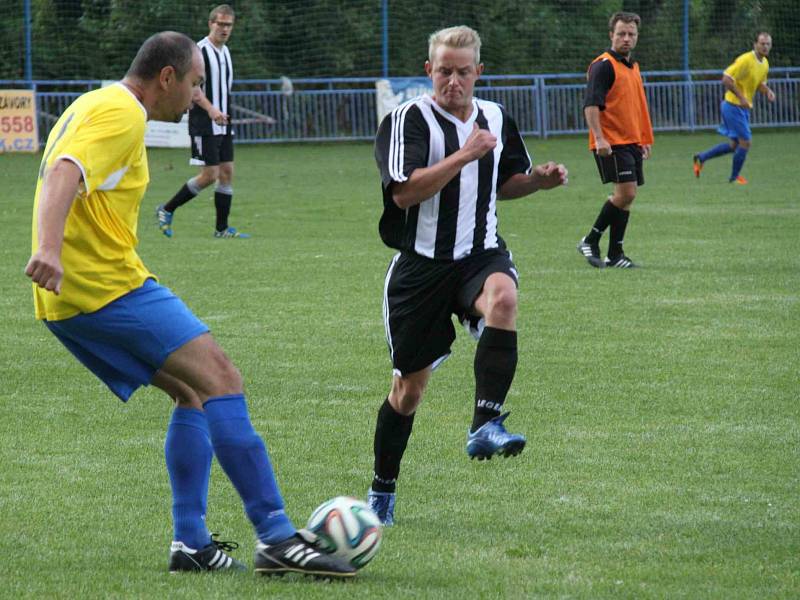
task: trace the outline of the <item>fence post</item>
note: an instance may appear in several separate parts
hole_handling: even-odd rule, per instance
[[[388,46],[389,42],[388,23],[389,16],[388,5],[388,0],[382,0],[382,73],[384,78],[389,77],[389,65]]]
[[[689,0],[684,0],[683,23],[683,64],[684,78],[686,82],[684,86],[684,120],[690,131],[694,132],[696,124],[694,105],[694,87],[690,67],[689,34]]]
[[[31,31],[32,27],[31,16],[31,0],[24,0],[24,24],[25,46],[25,58],[24,77],[28,82],[29,86],[32,85],[32,50]]]
[[[539,137],[546,139],[548,137],[547,124],[547,102],[545,85],[545,81],[544,77],[538,77],[536,81],[537,96],[539,109],[537,112],[538,119]]]

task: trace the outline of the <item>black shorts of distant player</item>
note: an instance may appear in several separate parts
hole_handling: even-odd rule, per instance
[[[234,152],[233,137],[230,133],[225,135],[217,135],[191,136],[191,149],[192,157],[189,164],[201,166],[215,166],[227,162],[233,162],[234,158]]]
[[[450,353],[450,348],[456,336],[452,318],[453,314],[468,327],[473,335],[478,337],[484,323],[470,314],[474,303],[481,291],[487,278],[494,273],[506,273],[518,286],[518,273],[509,253],[506,249],[495,248],[455,261],[436,260],[409,253],[400,253],[394,257],[387,272],[384,290],[384,317],[387,341],[395,374],[406,375],[430,366],[437,367]]]
[[[594,155],[602,183],[615,183],[636,182],[638,186],[644,185],[642,149],[638,144],[612,145],[612,154],[606,157],[600,157],[595,150]]]

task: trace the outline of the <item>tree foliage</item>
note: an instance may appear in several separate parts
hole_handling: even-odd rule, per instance
[[[427,55],[427,35],[440,27],[467,23],[481,33],[484,42],[483,57],[488,74],[583,72],[588,62],[608,45],[607,19],[615,10],[638,12],[643,20],[636,56],[645,70],[675,70],[684,67],[683,0],[478,0],[456,4],[449,0],[390,0],[387,34],[390,76],[419,75]],[[237,24],[230,45],[235,57],[237,78],[377,76],[382,75],[382,0],[239,0],[231,3],[237,12]],[[140,42],[156,31],[173,28],[200,40],[207,32],[207,14],[216,3],[198,3],[193,0],[30,0],[33,74],[34,79],[117,79],[125,72]],[[694,0],[690,2],[689,46],[690,69],[720,69],[751,46],[753,34],[762,28],[772,32],[775,46],[769,60],[773,66],[800,64],[800,2],[781,0]],[[5,42],[0,48],[0,78],[23,78],[25,65],[24,0],[7,0],[6,20],[0,21],[0,32]]]

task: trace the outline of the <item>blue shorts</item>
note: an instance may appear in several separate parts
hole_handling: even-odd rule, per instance
[[[722,122],[717,131],[722,135],[735,140],[741,140],[750,141],[752,136],[750,126],[750,110],[723,100],[720,108]]]
[[[171,353],[198,336],[209,331],[208,327],[194,315],[184,303],[167,288],[148,278],[141,287],[130,292],[96,311],[57,321],[43,321],[50,330],[76,358],[109,387],[121,400],[126,401],[138,387],[148,385]]]

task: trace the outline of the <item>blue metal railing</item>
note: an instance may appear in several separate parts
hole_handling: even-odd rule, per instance
[[[309,78],[293,80],[292,92],[287,94],[281,79],[236,80],[233,93],[234,117],[237,122],[237,143],[259,143],[300,141],[370,140],[377,128],[375,78]],[[502,103],[515,118],[522,134],[542,137],[586,132],[583,110],[585,73],[567,73],[563,74],[484,76],[475,90],[475,96]],[[715,70],[657,71],[642,73],[654,128],[658,131],[691,131],[717,128],[719,120],[719,106],[723,90],[720,80],[721,72]],[[776,93],[776,102],[770,103],[759,93],[756,99],[752,119],[753,127],[800,127],[800,67],[772,68],[770,75],[770,85]],[[36,93],[40,135],[45,139],[56,119],[77,96],[102,84],[97,80],[60,81],[56,80],[0,80],[0,87],[32,88]]]

